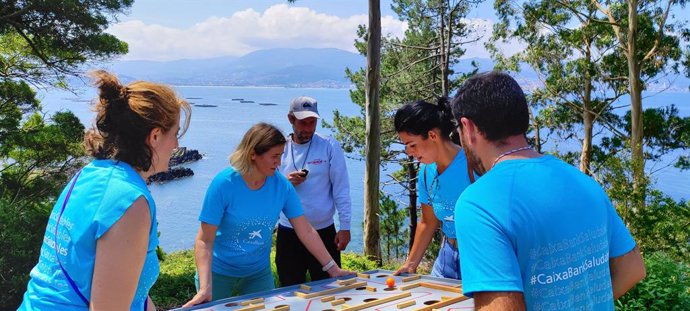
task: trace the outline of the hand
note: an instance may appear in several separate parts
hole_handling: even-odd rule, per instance
[[[212,293],[211,289],[208,289],[204,290],[199,290],[195,296],[189,301],[182,306],[183,307],[190,307],[203,303],[208,302],[212,300]]]
[[[294,185],[292,186],[297,186],[299,185],[306,180],[306,174],[303,173],[305,172],[299,171],[293,171],[287,175],[288,180]]]
[[[396,276],[401,274],[402,273],[410,273],[415,274],[417,269],[417,265],[415,265],[407,261],[396,271],[395,271],[393,275]]]
[[[351,237],[350,230],[340,230],[336,235],[335,239],[334,241],[338,251],[342,251],[346,248],[350,241]]]
[[[339,265],[334,265],[332,268],[327,271],[330,277],[334,278],[335,277],[351,275],[355,274],[355,272],[354,271],[344,270],[339,267],[337,266]]]

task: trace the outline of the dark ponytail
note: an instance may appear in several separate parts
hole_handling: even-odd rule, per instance
[[[399,108],[396,113],[394,119],[394,127],[396,132],[406,132],[415,135],[419,135],[426,139],[428,136],[428,132],[436,128],[440,131],[442,137],[446,140],[450,140],[459,145],[459,137],[457,134],[456,127],[452,120],[452,115],[447,98],[440,98],[436,104],[432,104],[425,101],[419,101],[408,103]]]

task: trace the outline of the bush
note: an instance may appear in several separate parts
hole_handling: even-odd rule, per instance
[[[0,256],[0,310],[16,310],[20,304],[29,279],[29,273],[38,260],[48,217],[51,206],[47,203],[42,204],[36,203],[20,206],[9,204],[4,200],[0,199],[0,248],[3,252]]]
[[[690,268],[687,264],[674,261],[670,256],[662,252],[657,252],[645,257],[645,264],[647,273],[647,277],[630,291],[615,302],[616,309],[621,311],[634,310],[690,310]]]

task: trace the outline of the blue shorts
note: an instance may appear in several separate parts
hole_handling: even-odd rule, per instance
[[[212,300],[217,300],[234,296],[249,294],[274,289],[275,287],[275,282],[271,268],[270,266],[265,269],[263,269],[254,274],[244,277],[232,277],[212,272]],[[195,281],[197,292],[199,288],[198,273],[195,276]]]
[[[460,262],[458,250],[456,248],[449,244],[446,238],[444,238],[437,258],[434,264],[431,272],[431,276],[448,278],[461,280]]]

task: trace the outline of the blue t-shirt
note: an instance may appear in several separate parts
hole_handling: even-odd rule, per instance
[[[434,214],[438,220],[442,222],[441,230],[449,238],[456,238],[455,220],[454,211],[457,200],[461,194],[470,183],[467,167],[467,161],[463,150],[460,150],[456,156],[446,169],[439,176],[437,170],[436,163],[432,163],[427,165],[423,164],[420,167],[417,184],[419,202],[433,207]]]
[[[213,180],[208,188],[199,219],[201,221],[218,227],[213,246],[212,272],[233,277],[244,277],[270,266],[270,251],[272,244],[272,233],[281,211],[290,219],[302,216],[303,212],[296,191],[292,185],[280,172],[268,177],[262,187],[256,190],[250,190],[240,174],[234,168],[230,167],[220,172]]]
[[[615,210],[603,189],[591,178],[567,163],[548,155],[539,158],[507,160],[499,163],[479,180],[465,190],[458,201],[456,211],[459,249],[463,274],[463,289],[466,295],[487,291],[518,291],[524,294],[527,310],[614,310],[609,265],[609,259],[626,254],[635,247],[635,242]]]
[[[144,181],[138,173],[126,163],[109,160],[95,160],[83,168],[76,182],[59,222],[57,239],[55,235],[55,227],[64,201],[72,181],[64,189],[54,206],[47,225],[38,263],[32,270],[26,292],[19,310],[88,310],[88,308],[68,282],[59,265],[60,262],[82,294],[90,301],[92,279],[94,270],[97,241],[117,222],[139,197],[144,197],[148,203],[151,217],[148,250],[135,295],[130,310],[142,310],[150,289],[159,275],[159,264],[155,249],[158,244],[156,214],[156,206]]]

